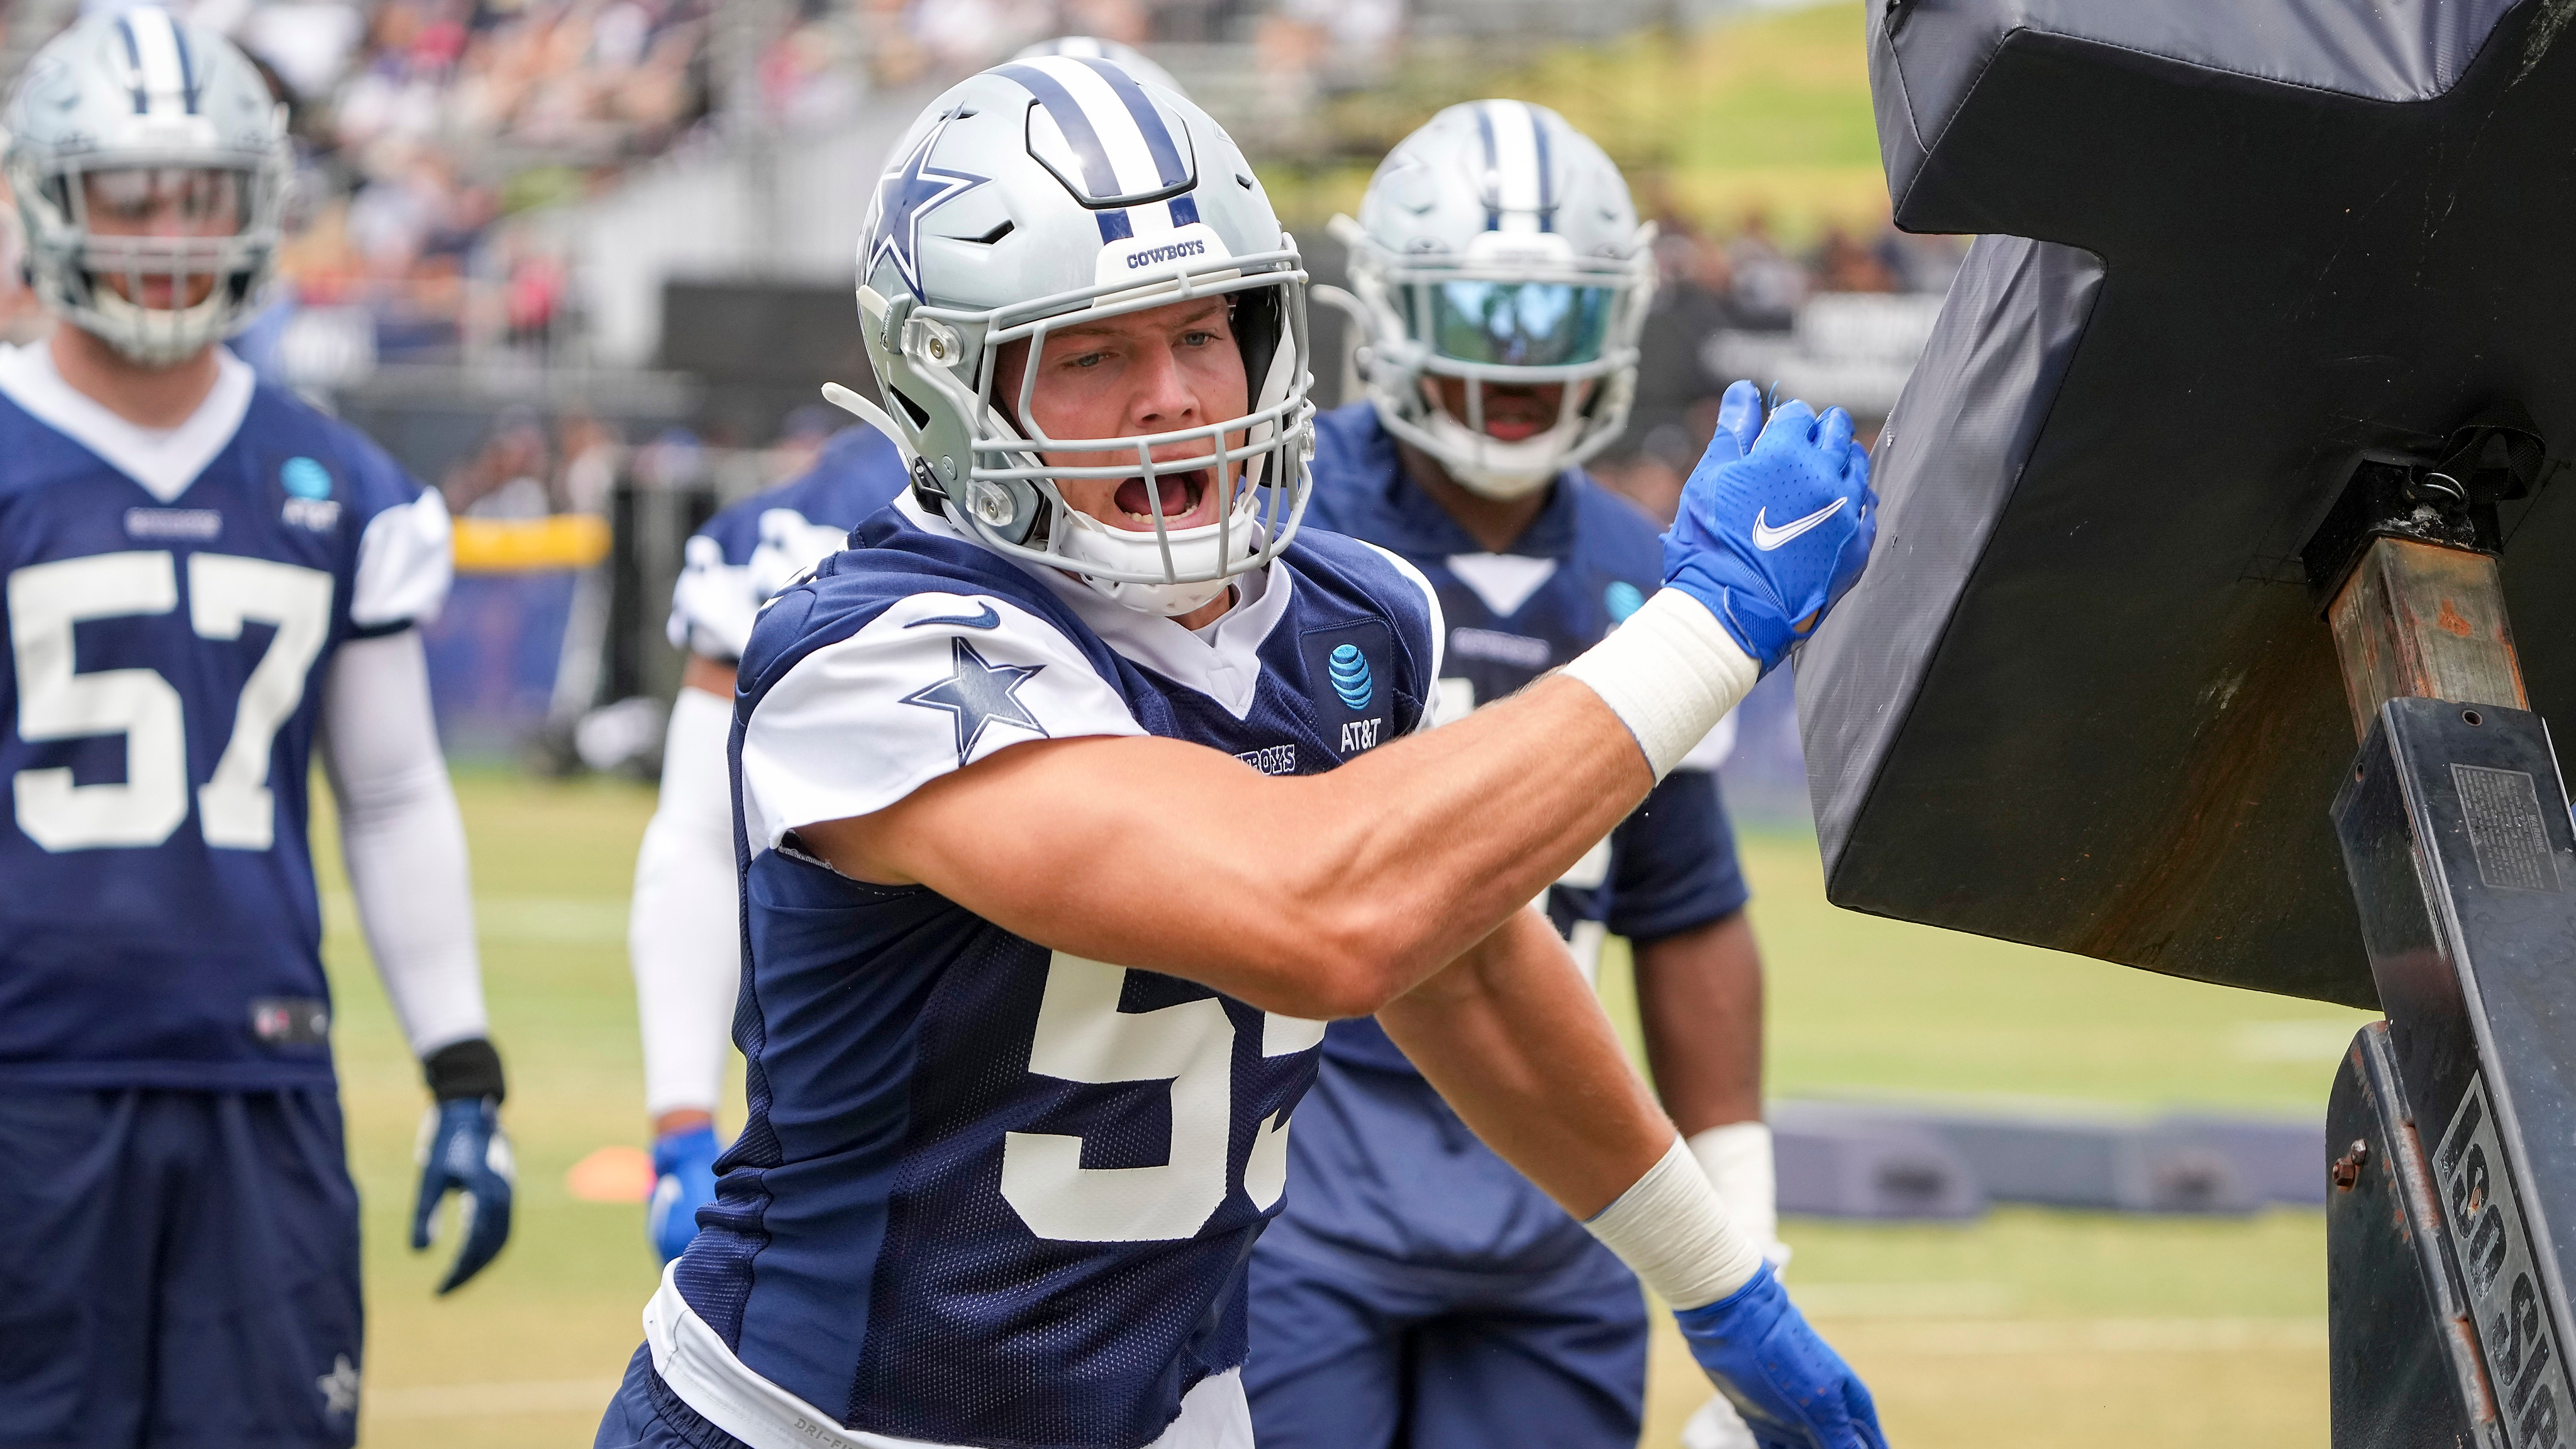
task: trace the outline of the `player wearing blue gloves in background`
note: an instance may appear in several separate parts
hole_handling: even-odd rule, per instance
[[[1551,110],[1502,99],[1449,107],[1396,147],[1375,173],[1356,222],[1337,217],[1366,324],[1367,398],[1320,417],[1308,522],[1398,551],[1437,587],[1448,630],[1440,718],[1450,723],[1569,662],[1636,610],[1663,575],[1656,525],[1578,467],[1621,433],[1636,378],[1636,341],[1654,283],[1651,240],[1610,157]],[[1373,1020],[1336,1022],[1291,1143],[1295,1190],[1254,1256],[1248,1388],[1263,1449],[1438,1449],[1509,1442],[1628,1449],[1641,1432],[1649,1330],[1636,1278],[1549,1198],[1475,1137]],[[1712,761],[1692,758],[1543,894],[1542,905],[1589,977],[1610,932],[1633,943],[1640,1014],[1657,1090],[1736,1223],[1778,1266],[1769,1129],[1761,1123],[1761,968]],[[1729,442],[1749,446],[1762,419],[1749,385],[1728,398]],[[1714,1399],[1694,1432],[1746,1444],[1745,1429]]]
[[[647,1234],[663,1261],[678,1257],[696,1231],[696,1211],[712,1200],[718,1143],[714,1122],[741,968],[730,794],[724,755],[739,659],[760,606],[800,570],[842,547],[850,528],[898,495],[906,480],[895,445],[871,427],[836,434],[804,476],[721,510],[689,540],[669,624],[670,641],[690,655],[666,733],[661,793],[639,853],[630,922],[630,961],[636,979],[656,1183],[647,1213]],[[1167,72],[1129,46],[1089,36],[1065,36],[1031,45],[1014,58],[1059,55],[1112,62],[1137,78],[1178,92]]]
[[[905,135],[861,239],[860,317],[888,427],[915,456],[914,487],[763,613],[741,665],[732,753],[747,952],[737,1036],[749,1060],[750,1113],[695,1237],[645,1309],[645,1339],[601,1425],[601,1449],[910,1445],[1001,1449],[1238,1449],[1253,1437],[1243,1389],[1246,1258],[1288,1190],[1293,1123],[1329,1019],[1372,1014],[1466,1123],[1677,1307],[1697,1358],[1771,1444],[1858,1449],[1881,1444],[1865,1389],[1802,1320],[1633,1070],[1560,935],[1528,904],[1631,813],[1860,572],[1875,528],[1867,461],[1843,415],[1784,405],[1743,458],[1729,436],[1687,487],[1658,588],[1617,631],[1549,677],[1454,724],[1428,730],[1445,634],[1429,583],[1388,552],[1294,522],[1309,489],[1305,274],[1248,164],[1204,111],[1105,63],[1056,56],[995,67],[938,97]]]
[[[440,1203],[454,1196],[458,1252],[439,1289],[452,1291],[489,1263],[509,1235],[512,1190],[500,1060],[487,1036],[462,825],[439,750],[416,621],[436,613],[450,580],[445,508],[364,437],[254,377],[219,342],[247,317],[270,273],[291,164],[283,111],[248,60],[217,34],[146,6],[86,17],[34,56],[8,105],[5,168],[26,231],[29,279],[58,321],[49,339],[0,353],[0,561],[10,656],[0,680],[0,776],[8,780],[10,818],[0,835],[0,1379],[0,1444],[346,1446],[355,1440],[363,1371],[358,1201],[345,1164],[306,805],[317,754],[335,795],[351,892],[386,991],[432,1090],[411,1241],[428,1247]]]
[[[905,484],[902,462],[892,442],[871,428],[853,426],[831,437],[804,475],[723,508],[687,541],[668,628],[670,640],[689,655],[666,730],[660,794],[639,850],[630,915],[630,961],[636,982],[656,1183],[648,1209],[647,1235],[663,1261],[679,1256],[696,1230],[695,1212],[714,1197],[714,1162],[722,1149],[713,1128],[742,968],[726,740],[731,724],[735,669],[761,604],[803,570],[843,546],[850,528],[895,497]]]

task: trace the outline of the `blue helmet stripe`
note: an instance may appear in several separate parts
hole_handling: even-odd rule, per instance
[[[1198,223],[1201,218],[1193,195],[1185,194],[1171,199],[1168,205],[1170,219],[1175,227]]]
[[[172,36],[181,72],[183,104],[188,114],[198,114],[198,88],[193,72],[193,63],[184,29],[173,23]]]
[[[1134,236],[1132,220],[1127,209],[1098,210],[1095,215],[1104,244],[1129,239]]]
[[[1475,107],[1475,114],[1483,150],[1485,187],[1484,196],[1487,207],[1486,231],[1500,230],[1498,159],[1497,142],[1487,107],[1481,104]]]
[[[1080,62],[1101,76],[1119,98],[1136,124],[1156,165],[1161,184],[1165,186],[1183,185],[1189,180],[1187,169],[1163,119],[1139,83],[1124,69],[1107,60],[1078,56]]]
[[[1079,160],[1094,199],[1118,196],[1122,190],[1112,164],[1091,121],[1075,98],[1057,80],[1033,66],[1010,64],[995,69],[1023,86],[1045,107]],[[1104,236],[1108,224],[1103,220]]]
[[[1537,106],[1525,102],[1535,141],[1535,162],[1538,176],[1539,224],[1541,232],[1552,231],[1555,202],[1553,195],[1549,136],[1543,115]]]
[[[131,69],[132,83],[131,95],[135,114],[145,114],[149,106],[143,84],[142,63],[139,45],[128,16],[120,15],[115,23],[124,43]]]

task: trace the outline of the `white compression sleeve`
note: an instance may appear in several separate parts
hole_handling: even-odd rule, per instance
[[[1682,761],[1759,680],[1759,669],[1705,605],[1678,589],[1663,588],[1597,645],[1567,664],[1562,671],[1592,687],[1629,728],[1659,781]]]
[[[683,1109],[713,1110],[719,1098],[741,970],[738,893],[727,749],[732,716],[731,700],[684,686],[674,703],[667,728],[659,801],[638,853],[628,947],[637,989],[649,1117]]]
[[[1738,1228],[1749,1236],[1775,1268],[1786,1266],[1790,1251],[1777,1237],[1776,1175],[1772,1132],[1764,1122],[1748,1121],[1708,1128],[1687,1138],[1687,1144]]]
[[[1718,1301],[1749,1283],[1765,1261],[1759,1246],[1729,1220],[1725,1207],[1686,1144],[1677,1137],[1666,1155],[1631,1187],[1584,1225],[1630,1267],[1645,1285],[1674,1309],[1685,1310]]]
[[[325,681],[321,720],[323,762],[338,804],[343,853],[363,930],[397,1017],[415,1053],[425,1058],[441,1047],[488,1033],[477,950],[466,837],[435,730],[423,647],[416,630],[350,641],[338,648]]]

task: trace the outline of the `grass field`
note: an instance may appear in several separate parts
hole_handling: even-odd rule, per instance
[[[581,1202],[565,1187],[565,1172],[597,1147],[644,1144],[633,1006],[623,947],[628,878],[651,794],[623,783],[547,784],[492,773],[459,780],[475,856],[487,988],[513,1088],[507,1112],[521,1167],[516,1237],[492,1270],[448,1301],[430,1297],[448,1245],[416,1258],[403,1245],[421,1093],[339,888],[325,885],[352,1163],[365,1201],[370,1324],[364,1443],[375,1446],[586,1446],[614,1380],[640,1337],[637,1315],[656,1278],[637,1205]],[[1869,1227],[1792,1219],[1792,1290],[1874,1385],[1895,1444],[1911,1449],[2001,1449],[2077,1442],[2323,1444],[2326,1436],[2322,1217],[2289,1210],[2241,1220],[2146,1219],[2008,1210],[1968,1227]],[[1755,835],[1744,848],[1771,977],[1772,1095],[1933,1093],[2066,1099],[2142,1108],[2180,1103],[2316,1114],[2357,1013],[2208,987],[1842,913],[1824,904],[1812,841]],[[1675,1338],[1658,1345],[1647,1446],[1664,1449],[1705,1392]],[[1616,1006],[1623,994],[1615,961],[1604,986]]]

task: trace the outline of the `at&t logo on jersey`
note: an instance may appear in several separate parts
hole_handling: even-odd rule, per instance
[[[1392,638],[1382,622],[1372,621],[1309,632],[1303,641],[1319,729],[1344,761],[1377,746],[1390,736],[1393,713]]]
[[[332,498],[333,480],[327,468],[313,458],[298,455],[288,459],[279,469],[279,483],[286,496],[281,514],[282,522],[317,532],[326,532],[338,526],[341,505]]]

